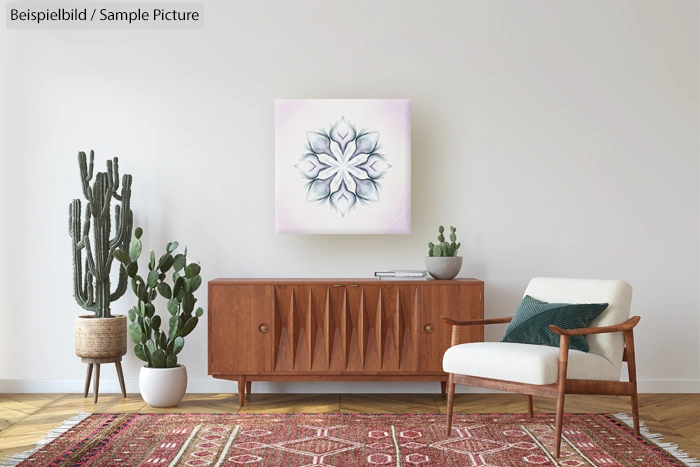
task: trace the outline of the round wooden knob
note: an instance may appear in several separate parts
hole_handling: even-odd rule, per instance
[[[262,334],[266,334],[269,330],[269,326],[266,324],[264,323],[259,325],[259,330]]]
[[[429,334],[431,334],[434,330],[434,326],[430,323],[428,323],[424,325],[424,331]]]

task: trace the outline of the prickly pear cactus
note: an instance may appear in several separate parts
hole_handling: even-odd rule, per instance
[[[131,279],[131,287],[138,300],[137,305],[127,312],[131,323],[128,328],[128,334],[134,344],[134,352],[137,357],[147,363],[148,367],[163,368],[171,368],[177,366],[178,362],[177,356],[183,348],[185,343],[184,338],[194,330],[203,312],[202,307],[194,308],[197,301],[193,294],[202,284],[199,264],[193,263],[187,264],[187,249],[182,253],[175,253],[179,242],[171,242],[166,245],[166,251],[156,263],[154,250],[150,252],[148,271],[144,278],[138,274],[138,260],[142,251],[141,237],[143,233],[142,228],[137,228],[127,250],[121,249],[115,250],[114,257],[122,263],[123,269]],[[154,301],[159,294],[167,300],[167,309],[170,315],[166,324],[156,312]],[[167,273],[172,268],[172,287],[167,281]]]
[[[456,243],[456,228],[452,226],[450,228],[451,233],[449,234],[450,241],[449,243],[445,241],[444,232],[444,226],[439,227],[438,243],[429,242],[428,246],[429,246],[428,256],[433,257],[454,257],[458,256],[458,250],[462,243]]]
[[[122,297],[127,288],[127,276],[126,271],[121,270],[115,291],[111,292],[110,275],[114,252],[118,248],[126,248],[132,233],[133,214],[130,207],[132,176],[128,174],[123,175],[120,189],[118,158],[107,161],[107,172],[96,173],[94,184],[89,185],[93,177],[94,159],[94,151],[90,151],[89,165],[85,152],[79,152],[78,156],[83,194],[87,201],[84,221],[81,228],[81,199],[74,199],[69,208],[69,233],[72,243],[74,296],[77,303],[86,310],[93,312],[96,318],[110,317],[110,303]],[[110,238],[112,227],[111,221],[113,214],[116,223],[114,237]],[[121,203],[114,206],[114,215],[111,209],[111,202],[113,198]],[[91,242],[90,235],[91,226],[93,233]],[[83,250],[86,258],[83,263]]]

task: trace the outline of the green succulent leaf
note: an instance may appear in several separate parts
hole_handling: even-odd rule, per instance
[[[137,357],[138,358],[143,361],[148,362],[148,360],[144,351],[144,346],[140,344],[136,344],[134,347],[134,353]]]
[[[148,287],[152,288],[155,287],[158,282],[159,278],[159,274],[157,271],[153,270],[154,271],[150,271],[147,277],[147,283]]]
[[[133,323],[136,319],[136,314],[137,310],[136,307],[132,307],[132,308],[128,310],[127,314],[129,319],[129,321]]]
[[[157,330],[160,328],[161,322],[161,317],[158,315],[156,315],[152,317],[151,321],[151,325],[152,329]]]
[[[177,366],[177,356],[173,354],[171,354],[166,356],[166,367],[169,368],[173,368]]]
[[[187,293],[184,297],[182,303],[184,312],[189,315],[193,311],[195,303],[196,303],[196,299],[192,293]]]
[[[149,317],[150,318],[154,316],[155,312],[155,306],[151,303],[146,303],[144,306],[144,310],[145,316]]]
[[[174,345],[174,338],[167,343],[167,346],[165,346],[166,352],[166,354],[172,354]]]
[[[179,310],[179,303],[176,298],[172,298],[168,300],[167,304],[167,308],[170,314],[172,315],[176,315]]]
[[[202,316],[204,311],[202,307],[198,307],[195,312],[195,316],[199,318],[200,317]]]
[[[149,367],[153,367],[152,356],[152,355],[149,349],[146,345],[143,345],[143,350],[147,359],[148,364]]]
[[[176,296],[179,294],[185,280],[186,279],[182,277],[178,277],[178,278],[174,283],[173,291],[173,295]]]
[[[135,230],[134,234],[137,239],[140,239],[143,233],[143,229],[141,227],[137,227]]]
[[[168,337],[171,341],[172,340],[176,337],[179,325],[179,323],[178,316],[171,316],[169,320],[169,333]]]
[[[185,337],[186,336],[193,331],[198,322],[198,318],[196,317],[192,317],[186,322],[182,330],[181,336]]]
[[[138,279],[141,278],[137,275],[134,277],[132,277],[131,284],[132,290],[134,294],[138,297]]]
[[[178,254],[174,257],[173,268],[174,268],[176,272],[181,270],[185,267],[186,263],[186,259],[184,255],[182,254]]]
[[[164,368],[166,363],[166,356],[165,352],[161,349],[156,349],[156,350],[152,352],[152,358],[153,366],[156,368]]]
[[[159,346],[161,348],[166,348],[167,344],[167,339],[166,334],[162,331],[160,331],[159,341],[160,339]]]
[[[166,279],[167,275],[164,273],[160,273],[158,277],[160,281],[164,281]]]
[[[125,251],[120,249],[116,249],[113,254],[115,259],[124,264],[127,265],[131,262],[129,256],[129,254]]]
[[[151,340],[147,340],[146,345],[146,346],[151,353],[152,355],[156,348],[154,342]]]
[[[167,249],[168,252],[171,253],[179,246],[179,243],[176,241],[173,242],[168,244]]]
[[[181,277],[179,273],[176,271],[174,271],[172,275],[173,283],[176,283],[179,278]]]
[[[155,253],[152,249],[150,252],[150,257],[149,268],[150,270],[154,270],[155,268]]]
[[[201,276],[197,275],[189,279],[190,285],[190,292],[193,293],[201,286],[202,280]]]
[[[185,293],[189,293],[191,288],[191,285],[189,279],[185,278],[181,278],[183,279],[182,291],[183,289]]]
[[[201,270],[201,268],[198,264],[194,263],[190,263],[185,269],[185,273],[187,278],[190,279],[199,274]]]
[[[159,265],[159,269],[164,273],[168,271],[172,266],[174,260],[172,255],[168,254],[162,259],[162,260]]]
[[[126,272],[128,276],[132,278],[135,277],[138,271],[138,264],[135,262],[131,262],[133,263],[129,263],[126,267]]]
[[[148,338],[146,334],[144,333],[142,333],[140,337],[140,343],[145,345],[148,340]]]
[[[131,240],[129,248],[129,257],[132,262],[138,259],[142,251],[142,243],[137,237]]]
[[[170,287],[167,283],[163,282],[162,282],[158,285],[157,289],[161,296],[169,300],[172,296],[172,291]]]
[[[142,279],[140,278],[139,277],[137,293],[138,298],[144,302],[150,301],[148,299],[148,294],[144,283]]]
[[[157,296],[157,292],[156,289],[152,289],[150,295],[150,301],[151,301],[155,300]]]
[[[128,327],[128,333],[130,338],[134,344],[136,344],[140,343],[140,339],[142,332],[142,330],[139,324],[134,322],[135,323],[131,323]]]
[[[173,354],[179,354],[182,349],[183,349],[185,342],[184,338],[179,336],[175,338],[173,348]]]

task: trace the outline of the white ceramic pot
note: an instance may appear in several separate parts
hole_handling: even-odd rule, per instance
[[[187,372],[185,366],[180,365],[173,368],[149,368],[145,366],[141,368],[139,378],[139,384],[140,392],[145,402],[151,407],[162,408],[172,407],[178,404],[185,395],[187,387]]]
[[[439,280],[450,280],[457,276],[461,269],[462,265],[462,256],[454,257],[425,257],[426,267],[427,270],[432,277]]]

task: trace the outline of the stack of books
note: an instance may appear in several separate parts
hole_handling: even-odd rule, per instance
[[[375,276],[380,280],[427,280],[427,271],[423,270],[390,270],[388,271],[381,271],[375,272]]]

